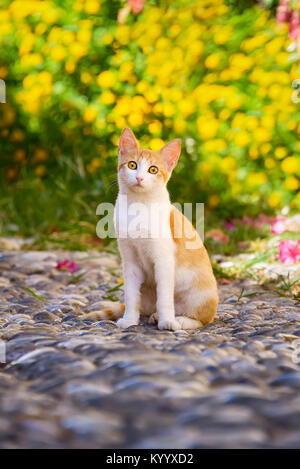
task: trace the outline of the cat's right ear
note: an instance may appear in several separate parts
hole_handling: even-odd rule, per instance
[[[124,128],[121,134],[119,142],[119,146],[118,153],[119,157],[124,157],[127,153],[132,152],[137,152],[139,148],[137,141],[132,131],[128,128]]]

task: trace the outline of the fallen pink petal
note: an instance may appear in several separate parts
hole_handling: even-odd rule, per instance
[[[56,269],[61,270],[66,270],[72,273],[76,272],[78,269],[78,268],[77,264],[73,261],[67,260],[65,260],[60,262],[56,265]]]

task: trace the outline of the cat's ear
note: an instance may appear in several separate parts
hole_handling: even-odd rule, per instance
[[[181,149],[181,143],[179,139],[174,139],[166,144],[162,149],[161,147],[160,151],[159,151],[161,155],[163,160],[167,167],[169,172],[173,170],[175,167],[179,158]]]
[[[119,142],[119,145],[118,154],[120,158],[130,152],[138,151],[139,146],[138,145],[137,141],[132,131],[128,128],[124,128],[121,134]]]

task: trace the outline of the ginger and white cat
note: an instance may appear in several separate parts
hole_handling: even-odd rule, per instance
[[[125,313],[123,305],[116,306],[110,317],[116,319],[122,311],[124,315],[116,322],[119,327],[124,328],[139,324],[140,314],[149,316],[149,323],[158,323],[158,328],[171,330],[186,329],[197,329],[212,321],[216,313],[218,302],[217,286],[207,252],[196,230],[177,208],[171,205],[166,185],[177,162],[180,154],[180,141],[176,139],[168,143],[158,152],[140,149],[133,132],[126,127],[120,136],[118,173],[119,191],[115,213],[115,222],[119,248],[122,260],[125,294]],[[147,222],[154,223],[151,218],[140,218],[142,236],[140,238],[135,228],[130,229],[130,207],[144,206],[150,212],[153,207],[164,207],[159,213],[159,237],[151,235],[147,229]],[[128,210],[124,210],[120,205],[125,196]],[[183,233],[183,226],[188,228]],[[191,247],[191,232],[193,238]]]

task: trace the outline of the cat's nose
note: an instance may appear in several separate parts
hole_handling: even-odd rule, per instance
[[[145,178],[140,177],[136,177],[137,183],[140,184],[143,180]]]

